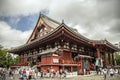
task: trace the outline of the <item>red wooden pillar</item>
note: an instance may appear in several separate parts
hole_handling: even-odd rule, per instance
[[[23,64],[24,62],[24,55],[21,55],[21,63],[19,64]]]
[[[80,74],[83,74],[83,58],[81,56],[81,65],[80,70]]]
[[[24,62],[24,57],[21,58],[21,63],[19,64],[23,64]]]
[[[53,57],[51,52],[50,57],[50,63],[53,64]]]
[[[112,53],[110,53],[110,65],[112,65]]]
[[[78,74],[82,74],[83,73],[82,68],[82,57],[80,57],[80,62],[77,67],[78,69]]]
[[[64,66],[62,66],[62,70],[64,71]]]
[[[70,66],[70,72],[73,72],[73,68],[74,67]]]
[[[70,58],[73,63],[72,58],[72,50],[70,45]]]
[[[110,53],[108,53],[108,63],[110,66]]]
[[[115,65],[114,54],[113,52],[112,55],[112,65]]]
[[[100,59],[100,50],[101,49],[97,48],[97,58]]]
[[[27,54],[24,54],[24,63],[28,62],[27,61]]]
[[[107,65],[106,60],[106,52],[104,52],[104,64],[102,65]]]

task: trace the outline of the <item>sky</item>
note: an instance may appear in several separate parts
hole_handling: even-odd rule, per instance
[[[79,33],[88,38],[94,40],[102,40],[106,39],[112,43],[113,44],[120,42],[120,0],[0,0],[0,44],[6,48],[10,48],[18,46],[25,44],[30,35],[31,35],[32,31],[34,28],[38,19],[39,15],[40,12],[46,15],[51,18],[56,20],[60,22],[62,22],[63,19],[64,21],[64,23],[70,27],[76,28],[77,29]]]

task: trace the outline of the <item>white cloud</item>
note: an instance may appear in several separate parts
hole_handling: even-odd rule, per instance
[[[119,14],[120,11],[118,5],[119,7],[120,1],[118,0],[73,0],[64,0],[66,1],[61,0],[57,1],[57,0],[52,3],[52,4],[49,8],[50,11],[49,16],[50,16],[59,20],[65,19],[65,23],[69,24],[72,23],[72,27],[73,27],[77,28],[80,33],[85,36],[91,39],[97,39],[97,40],[101,39],[105,39],[105,38],[111,42],[115,43],[120,41],[119,34],[120,36],[120,32],[119,23],[118,23],[120,19]],[[115,29],[111,29],[115,27],[117,28]],[[119,33],[114,33],[117,32]],[[111,30],[108,30],[109,29]]]
[[[40,10],[48,8],[49,4],[50,4],[50,0],[3,0],[1,1],[0,2],[0,15],[3,16],[13,16],[24,15],[28,15],[40,12]]]
[[[22,15],[26,16],[32,14],[38,13],[42,10],[45,9],[49,10],[48,16],[59,21],[63,21],[61,20],[64,19],[66,24],[71,24],[71,27],[73,27],[77,28],[80,33],[85,36],[91,39],[105,39],[105,38],[114,43],[120,41],[120,35],[119,22],[120,18],[119,14],[120,10],[119,11],[120,0],[3,0],[1,1],[0,2],[0,16],[18,16]],[[5,26],[9,26],[11,33],[11,37],[13,31],[17,31],[16,33],[20,34],[25,34],[25,32],[22,32],[18,30],[11,29],[9,25],[6,24]],[[21,42],[22,42],[24,37],[21,37],[18,41]],[[3,38],[8,37],[5,35],[4,35]],[[11,39],[11,41],[17,41],[17,40],[12,40],[12,37]],[[18,38],[18,36],[16,36],[13,38]],[[7,42],[5,43],[7,46]],[[7,38],[6,38],[6,40],[9,39]],[[19,40],[21,39],[21,41]],[[21,43],[17,43],[19,44]],[[115,33],[116,32],[118,33]]]
[[[6,22],[0,21],[0,44],[7,48],[16,47],[14,46],[19,46],[25,43],[29,37],[32,31],[33,30],[30,30],[23,32],[19,30],[13,29],[12,30],[11,26],[9,26]]]

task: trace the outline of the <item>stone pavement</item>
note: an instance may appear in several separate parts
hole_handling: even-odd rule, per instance
[[[103,77],[103,75],[79,75],[74,77],[68,78],[62,78],[64,79],[56,78],[38,78],[35,80],[104,80]],[[120,80],[120,75],[117,77],[114,76],[112,79],[110,76],[107,76],[108,79],[106,80]],[[5,80],[22,80],[18,78],[20,77],[18,75],[14,75],[14,79],[10,79],[10,77],[6,77],[8,78]],[[36,79],[31,79],[34,80]]]

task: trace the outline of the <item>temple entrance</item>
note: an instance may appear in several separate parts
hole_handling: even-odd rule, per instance
[[[73,72],[77,72],[78,71],[78,67],[77,66],[73,66]]]
[[[89,66],[88,61],[89,60],[85,59],[83,61],[83,72],[84,74],[88,74]]]
[[[71,67],[69,66],[65,66],[65,68],[64,68],[67,72],[71,72]]]
[[[88,69],[89,68],[88,61],[89,60],[85,59],[83,61],[83,69]]]
[[[60,70],[61,68],[62,70],[62,66],[59,66],[59,72]]]

